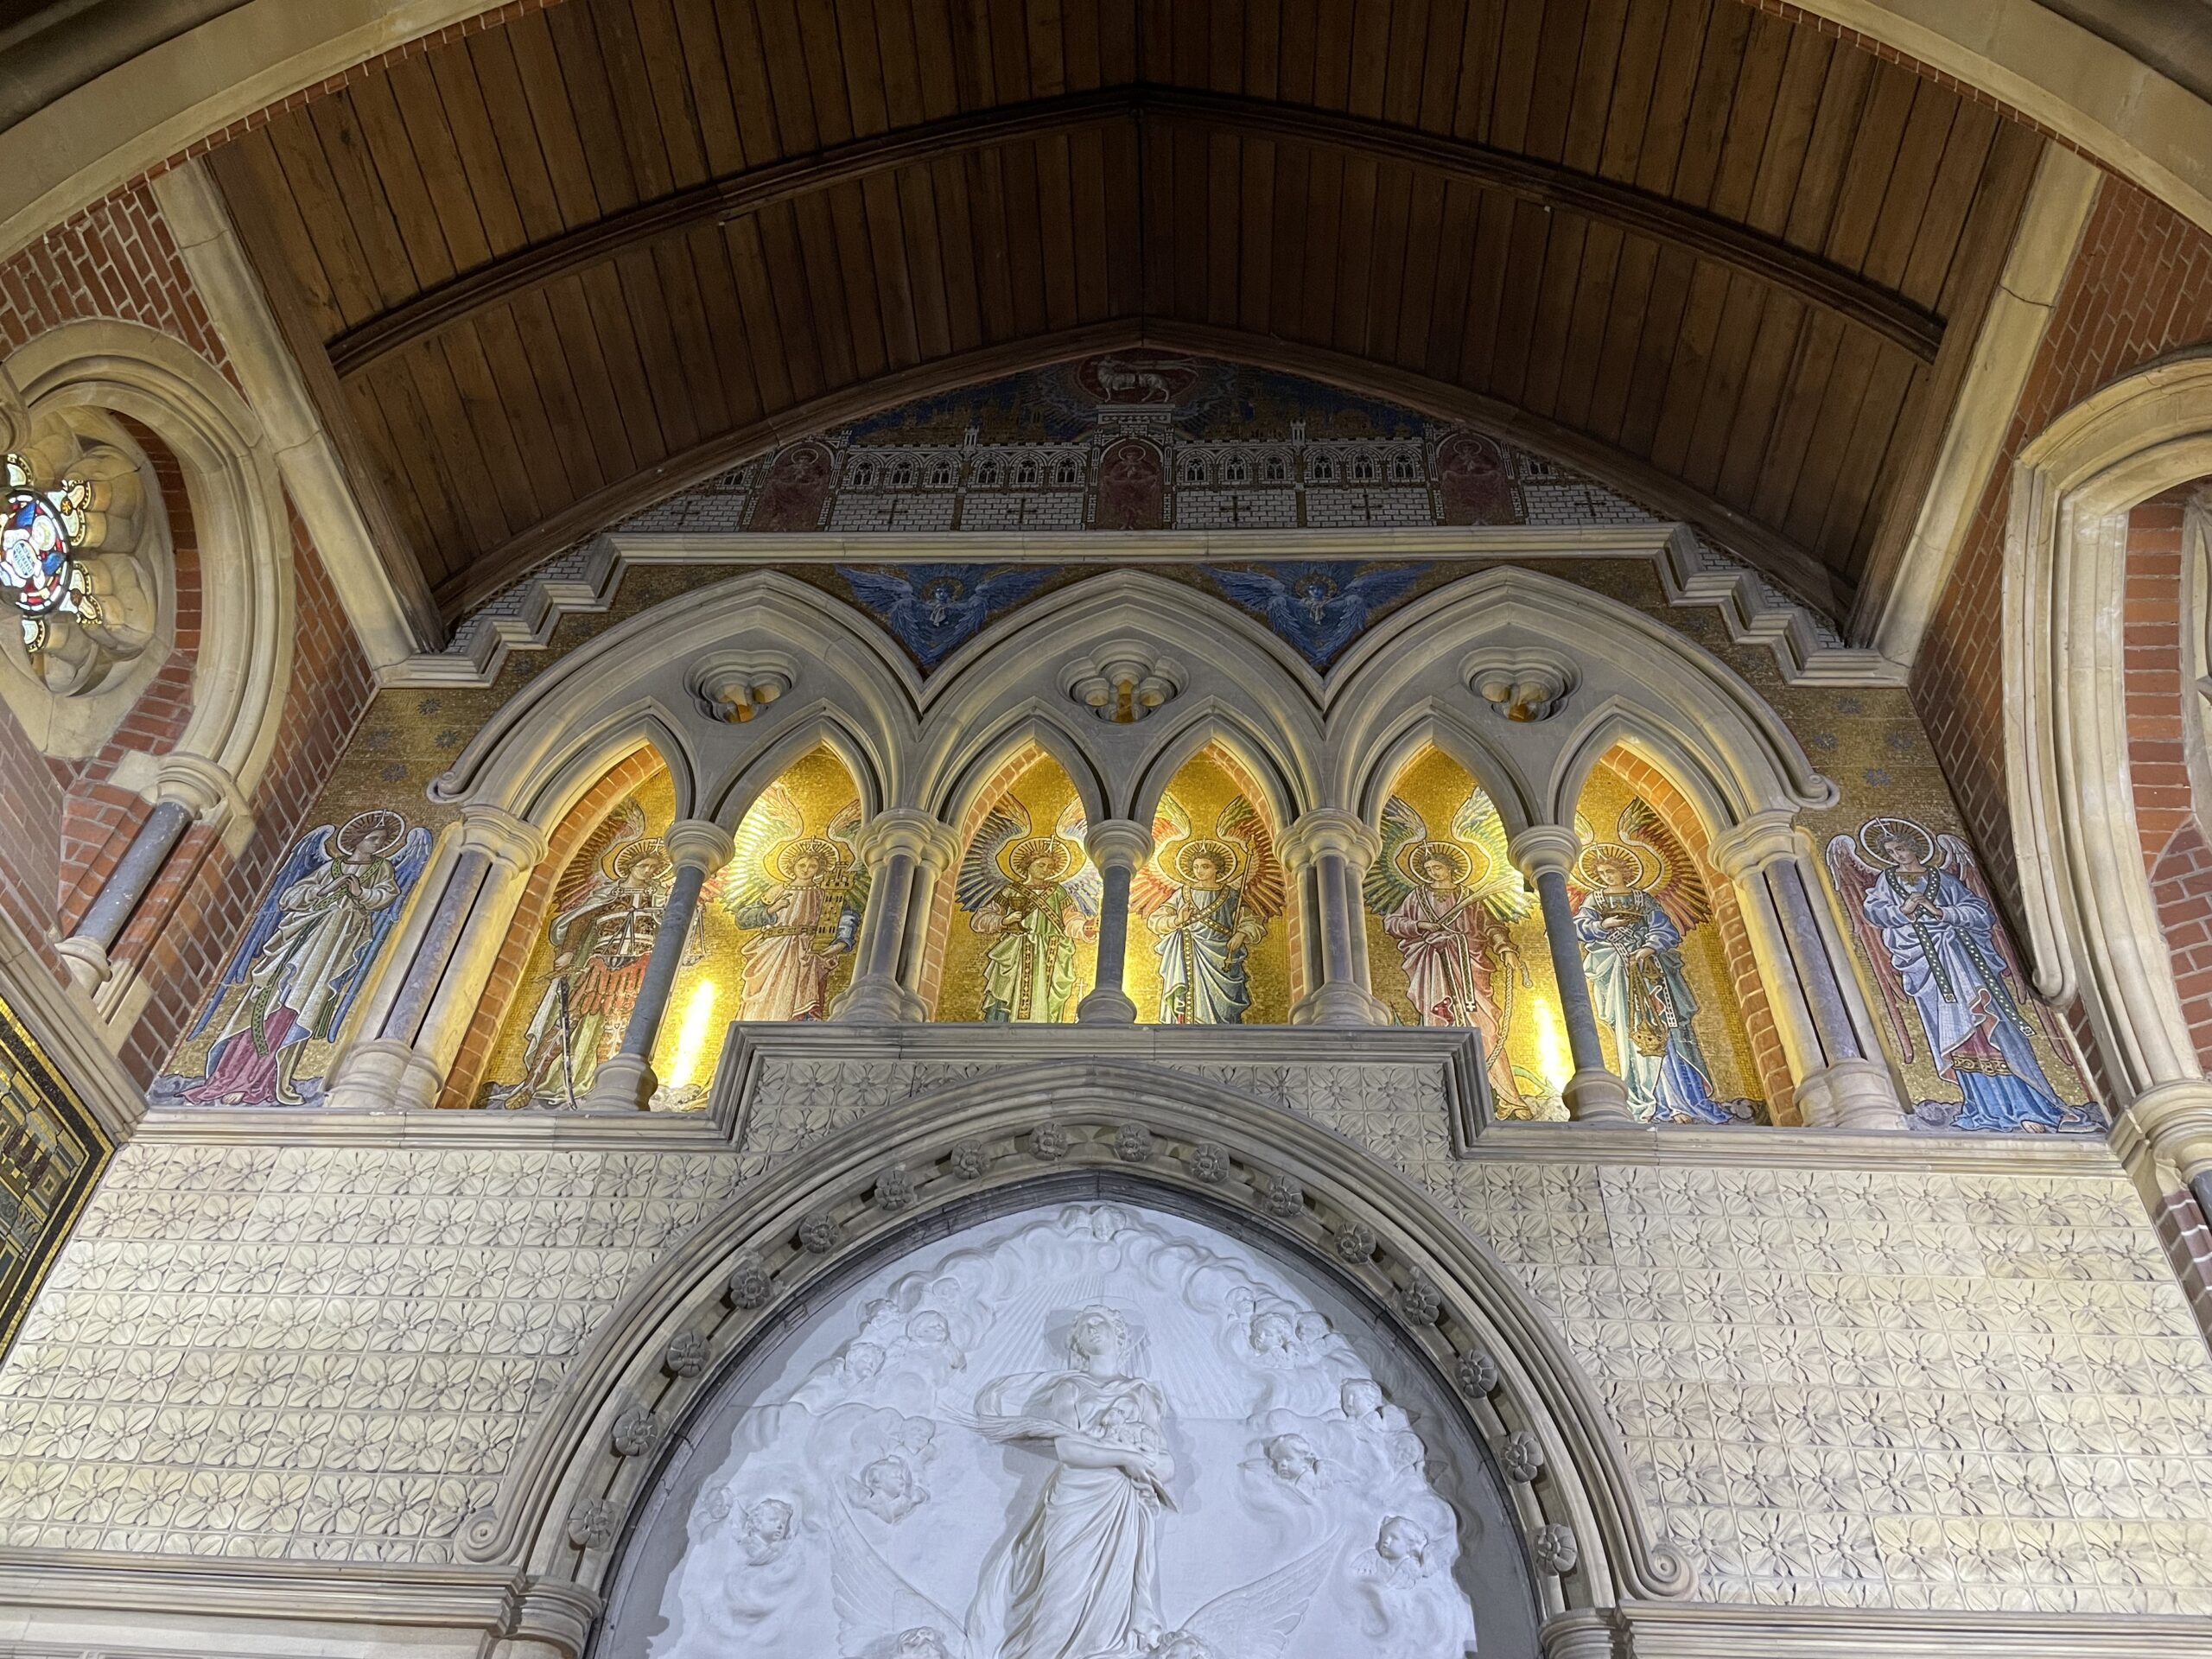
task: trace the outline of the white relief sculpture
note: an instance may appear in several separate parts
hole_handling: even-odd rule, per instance
[[[990,1224],[851,1294],[841,1331],[825,1319],[728,1419],[727,1452],[710,1471],[650,1599],[635,1648],[656,1659],[704,1659],[743,1649],[861,1659],[1332,1659],[1352,1650],[1380,1659],[1459,1659],[1474,1649],[1475,1608],[1453,1573],[1467,1526],[1428,1468],[1419,1433],[1325,1313],[1222,1234],[1113,1206],[1075,1205]],[[1416,1517],[1423,1570],[1378,1604],[1358,1562],[1390,1517]]]

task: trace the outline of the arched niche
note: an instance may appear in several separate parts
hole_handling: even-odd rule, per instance
[[[975,790],[958,829],[962,852],[951,881],[942,885],[935,924],[943,949],[934,956],[935,979],[922,988],[941,1020],[1014,1023],[1061,1023],[1074,1020],[1077,1004],[1095,982],[1100,880],[1084,848],[1088,823],[1084,799],[1065,766],[1033,740],[1018,746]]]
[[[1362,894],[1375,991],[1401,1025],[1468,1027],[1480,1031],[1498,1116],[1565,1119],[1560,1091],[1573,1071],[1558,995],[1534,893],[1508,855],[1509,831],[1493,796],[1453,754],[1425,741],[1397,769],[1374,810],[1382,847],[1364,880]]]
[[[925,1659],[1018,1651],[1119,1651],[1131,1639],[1173,1659],[1307,1659],[1535,1656],[1540,1602],[1511,1499],[1479,1435],[1430,1362],[1339,1281],[1209,1204],[1131,1178],[1059,1178],[1003,1190],[966,1208],[955,1229],[908,1229],[808,1294],[805,1309],[721,1369],[671,1446],[609,1574],[592,1653],[675,1659],[746,1651]]]
[[[1764,1001],[1732,892],[1704,857],[1708,830],[1688,796],[1662,769],[1626,742],[1615,742],[1586,770],[1576,800],[1574,824],[1584,847],[1569,880],[1577,932],[1609,1066],[1628,1086],[1630,1109],[1647,1122],[1719,1123],[1767,1121],[1768,1075],[1782,1060],[1770,1027],[1762,1026],[1766,1067],[1746,1014],[1747,991],[1763,1010]]]
[[[1286,1024],[1302,986],[1294,982],[1287,880],[1278,846],[1282,830],[1269,792],[1240,756],[1218,741],[1199,746],[1176,770],[1149,809],[1154,850],[1132,886],[1133,935],[1123,980],[1141,1021],[1166,1024]]]

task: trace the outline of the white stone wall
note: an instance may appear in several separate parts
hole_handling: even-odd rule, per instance
[[[1332,1127],[1429,1188],[1517,1270],[1609,1402],[1658,1531],[1696,1564],[1701,1598],[1733,1603],[2212,1615],[2212,1365],[2133,1190],[2100,1148],[2050,1157],[1983,1142],[1930,1169],[1928,1143],[1773,1131],[1698,1163],[1656,1162],[1649,1147],[1694,1143],[1625,1132],[1619,1161],[1543,1160],[1527,1132],[1465,1161],[1451,1157],[1439,1093],[1409,1066],[1217,1065],[1192,1069]],[[352,1562],[448,1560],[461,1516],[489,1503],[533,1422],[639,1277],[741,1183],[874,1111],[982,1069],[969,1065],[779,1060],[764,1064],[740,1147],[686,1153],[136,1145],[119,1156],[0,1376],[0,1544]]]

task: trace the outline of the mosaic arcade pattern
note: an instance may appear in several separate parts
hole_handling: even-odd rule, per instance
[[[0,1001],[0,1354],[4,1354],[46,1273],[114,1148],[109,1138],[6,1003]]]
[[[151,1100],[194,1106],[297,1106],[319,1104],[336,1040],[430,854],[431,833],[390,810],[371,809],[337,824],[325,823],[302,836],[288,854],[206,1006],[149,1091]]]

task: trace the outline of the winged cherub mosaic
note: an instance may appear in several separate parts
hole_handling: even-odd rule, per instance
[[[1102,883],[1083,851],[1086,825],[1079,802],[1071,799],[1050,833],[1033,833],[1028,808],[1009,796],[991,807],[962,861],[957,894],[972,930],[988,942],[985,952],[982,1016],[986,1021],[1057,1023],[1071,1019],[1079,992],[1078,943],[1095,937]]]
[[[740,951],[744,973],[739,1017],[746,1020],[812,1020],[826,1014],[828,984],[840,960],[853,950],[867,894],[867,876],[852,842],[861,823],[858,799],[845,804],[818,834],[810,834],[800,804],[780,781],[765,791],[744,817],[733,859],[715,878],[715,894],[737,926],[750,932]]]
[[[1131,904],[1154,938],[1161,976],[1158,1020],[1166,1024],[1241,1024],[1251,1001],[1246,957],[1284,907],[1285,881],[1265,818],[1245,796],[1235,796],[1223,807],[1211,836],[1195,835],[1188,812],[1169,794],[1154,813],[1154,856],[1132,884]]]

